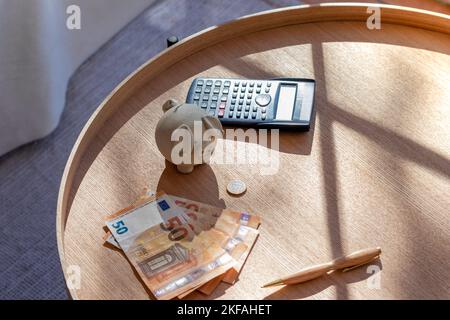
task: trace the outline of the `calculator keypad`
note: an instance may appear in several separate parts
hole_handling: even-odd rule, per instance
[[[239,80],[199,79],[195,83],[191,100],[210,114],[229,121],[235,119],[244,120],[252,122],[258,122],[266,120],[271,109],[272,98],[270,94],[272,91],[272,84],[270,81],[256,80]]]

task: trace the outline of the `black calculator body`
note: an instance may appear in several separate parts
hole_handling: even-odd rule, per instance
[[[211,115],[217,116],[223,125],[238,126],[247,126],[263,128],[275,128],[305,131],[309,130],[313,112],[315,85],[315,81],[311,79],[283,78],[267,80],[234,79],[216,78],[196,78],[192,83],[185,102],[197,105]]]

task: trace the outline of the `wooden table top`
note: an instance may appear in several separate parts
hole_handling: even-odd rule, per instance
[[[450,298],[450,35],[450,16],[397,7],[381,6],[382,30],[369,30],[366,26],[367,6],[347,5],[304,6],[264,13],[244,18],[188,38],[157,56],[126,79],[102,104],[86,125],[71,154],[63,177],[58,204],[58,244],[64,273],[74,264],[81,269],[81,288],[69,290],[74,299],[149,299],[149,295],[123,255],[103,246],[103,217],[133,202],[145,186],[222,207],[249,210],[263,217],[259,237],[235,286],[221,284],[210,298],[227,299],[359,299]],[[279,171],[271,175],[261,175],[257,164],[202,165],[189,175],[179,174],[158,152],[154,138],[154,127],[162,114],[161,106],[169,97],[184,101],[191,81],[198,76],[241,77],[246,78],[303,77],[316,79],[315,122],[309,133],[280,133]],[[356,250],[379,245],[383,251],[381,259],[372,263],[382,270],[377,275],[381,281],[378,289],[370,285],[370,269],[363,267],[347,273],[336,273],[298,286],[261,288],[262,284],[310,265],[323,262]],[[236,177],[247,183],[248,191],[241,197],[232,197],[226,193],[226,184]],[[195,293],[188,298],[205,299],[203,295]],[[247,144],[253,151],[263,146]]]

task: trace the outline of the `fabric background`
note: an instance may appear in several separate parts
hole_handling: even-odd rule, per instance
[[[20,145],[42,137],[48,134],[56,127],[65,104],[65,94],[69,77],[82,62],[154,0],[135,0],[131,1],[109,0],[0,0],[0,156]],[[73,3],[81,8],[81,30],[69,30],[66,26],[67,13],[66,8]]]

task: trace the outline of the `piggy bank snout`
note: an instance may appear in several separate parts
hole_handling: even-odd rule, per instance
[[[208,163],[216,144],[217,138],[222,136],[223,130],[220,122],[218,118],[207,115],[198,106],[189,104],[175,105],[177,103],[170,100],[165,103],[163,107],[166,111],[157,124],[155,132],[155,138],[158,149],[167,160],[176,165],[178,170],[184,173],[188,173],[192,171],[195,164]]]

